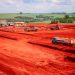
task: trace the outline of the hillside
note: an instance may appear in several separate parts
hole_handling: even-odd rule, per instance
[[[32,17],[36,17],[38,15],[51,16],[59,17],[63,17],[65,15],[63,14],[55,14],[43,13],[44,14],[40,13],[42,14],[38,13],[25,13],[21,14],[17,13],[7,13],[3,14],[0,14],[0,19],[6,19],[13,18],[19,16],[25,16]]]
[[[50,23],[50,21],[55,20],[53,19],[59,20],[63,18],[65,17],[63,16],[67,15],[63,13],[64,14],[57,14],[53,13],[55,14],[47,13],[3,13],[5,14],[1,13],[0,14],[0,19],[6,19],[8,21],[21,21],[29,23]],[[75,17],[75,14],[67,14],[68,15],[73,17],[74,15]]]

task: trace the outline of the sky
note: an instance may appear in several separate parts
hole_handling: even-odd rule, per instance
[[[27,13],[49,13],[62,12],[70,13],[75,12],[75,0],[0,0],[0,13],[16,13],[20,12]]]

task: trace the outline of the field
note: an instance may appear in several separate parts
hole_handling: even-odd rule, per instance
[[[3,14],[0,14],[0,19],[3,19],[9,21],[7,22],[12,22],[12,21],[16,22],[20,22],[21,20],[21,22],[30,23],[52,23],[50,22],[55,20],[53,19],[58,20],[62,23],[63,21],[63,23],[66,22],[64,23],[68,22],[69,24],[69,22],[73,23],[75,20],[75,14],[71,13],[66,14],[64,13],[56,13],[58,14],[54,13],[7,13]],[[64,20],[65,15],[68,15],[69,17],[69,18]],[[37,18],[37,16],[38,16],[38,17]],[[17,18],[16,19],[16,17],[17,17]],[[71,17],[72,17],[72,18],[71,19]],[[62,21],[62,19],[63,19],[63,20]],[[70,21],[67,21],[68,20]]]
[[[0,13],[0,19],[11,19],[18,16],[22,16],[33,17],[34,18],[39,15],[47,16],[60,17],[58,18],[63,17],[64,17],[65,14],[57,14],[45,13],[21,13],[23,14],[17,13],[3,13],[5,14],[1,13],[3,14]],[[75,15],[75,14],[67,14],[71,16]]]
[[[74,46],[70,46],[59,44],[53,44],[51,41],[51,40],[54,36],[58,36],[68,38],[74,38],[75,40],[75,25],[71,24],[72,25],[68,25],[68,24],[64,26],[64,24],[62,24],[62,27],[65,29],[55,30],[41,30],[40,32],[40,30],[36,32],[25,32],[23,27],[11,27],[13,26],[6,27],[0,27],[0,75],[75,75],[75,44]]]
[[[32,13],[33,14],[29,13],[24,13],[26,14],[22,13],[24,14],[14,13],[9,13],[7,14],[0,14],[0,19],[6,19],[13,18],[17,16],[21,16],[34,17],[34,19],[37,15],[41,15],[41,14],[36,13],[38,14]],[[63,14],[58,15],[60,14],[42,14],[42,15],[47,16],[52,16],[59,17],[63,17],[65,15]]]

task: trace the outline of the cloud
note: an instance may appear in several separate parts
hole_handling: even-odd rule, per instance
[[[56,12],[75,12],[75,8],[74,10],[75,6],[75,0],[1,0],[0,3],[0,12],[20,12],[20,11],[28,13],[43,13]]]

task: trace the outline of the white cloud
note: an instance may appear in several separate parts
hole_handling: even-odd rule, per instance
[[[75,0],[31,0],[33,2],[30,2],[30,0],[27,1],[28,0],[23,1],[25,0],[1,0],[0,3],[0,12],[21,12],[19,11],[28,12],[35,12],[33,13],[38,12],[44,12],[42,13],[47,12],[56,12],[54,11],[59,12],[75,12],[75,8],[74,10],[75,6]]]

